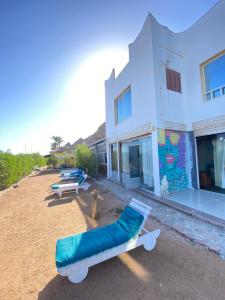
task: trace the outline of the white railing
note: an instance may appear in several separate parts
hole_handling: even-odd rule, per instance
[[[210,100],[214,99],[223,95],[225,95],[225,85],[221,86],[217,88],[206,92],[204,96],[206,101],[210,101]],[[218,95],[216,94],[217,92],[218,94]]]

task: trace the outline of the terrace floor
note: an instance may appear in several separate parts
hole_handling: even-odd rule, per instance
[[[220,219],[225,222],[225,195],[221,193],[217,193],[199,189],[201,190],[189,190],[181,192],[168,195],[167,198],[177,203],[188,207],[204,213],[215,218]]]
[[[76,299],[94,299],[99,300],[104,299],[174,299],[209,299],[220,300],[224,298],[225,290],[225,262],[219,256],[203,247],[193,243],[168,227],[153,219],[149,220],[146,227],[150,229],[161,228],[161,233],[156,247],[152,252],[147,252],[141,247],[95,266],[91,268],[86,279],[78,285],[70,283],[67,278],[57,275],[55,264],[55,243],[58,238],[87,230],[114,221],[118,216],[118,208],[124,208],[124,203],[109,190],[101,185],[91,182],[93,188],[97,188],[101,193],[104,199],[99,212],[99,218],[96,222],[89,217],[91,200],[90,192],[82,192],[76,197],[73,192],[60,199],[49,193],[49,186],[58,181],[58,174],[43,170],[39,175],[29,177],[22,181],[19,187],[5,191],[0,193],[0,225],[1,229],[0,258],[1,273],[0,278],[0,299],[38,299],[59,300]]]

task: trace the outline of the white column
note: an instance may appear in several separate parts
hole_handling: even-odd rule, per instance
[[[154,193],[158,196],[160,196],[160,183],[159,166],[158,148],[158,144],[157,129],[155,128],[153,128],[152,133],[152,147],[153,165],[154,183]]]
[[[119,141],[117,141],[117,161],[118,175],[118,182],[120,182],[120,160],[119,145]]]
[[[107,160],[107,177],[110,177],[111,175],[111,171],[110,173],[111,167],[111,162],[110,147],[110,143],[109,145],[108,141],[106,141],[106,146]]]

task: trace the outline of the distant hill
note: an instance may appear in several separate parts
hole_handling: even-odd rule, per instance
[[[96,132],[86,138],[87,139],[80,138],[72,144],[68,143],[67,143],[63,146],[58,149],[57,152],[73,152],[74,149],[76,145],[81,144],[86,144],[87,146],[91,145],[100,140],[105,139],[106,134],[105,125],[105,121],[104,123],[100,125]]]

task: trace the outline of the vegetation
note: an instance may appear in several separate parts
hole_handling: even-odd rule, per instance
[[[57,159],[54,155],[53,157],[49,157],[47,160],[47,164],[49,167],[56,168],[57,166]]]
[[[95,158],[93,152],[89,149],[87,145],[83,144],[80,144],[75,147],[75,166],[79,168],[83,168],[86,172],[87,174],[94,175],[96,171],[96,165]]]
[[[63,141],[62,137],[58,136],[53,136],[50,138],[54,141],[51,145],[51,149],[54,150],[59,149],[61,144]]]
[[[40,167],[46,165],[46,159],[39,154],[40,153],[26,154],[22,154],[14,155],[10,153],[2,153],[1,151],[0,156],[0,190],[2,190],[8,187],[17,182],[25,176],[31,173],[35,166],[39,166]]]
[[[51,156],[53,157],[49,157],[47,161],[47,165],[52,167],[55,168],[69,168],[74,167],[74,156],[70,154],[64,153],[55,153],[55,154]]]

